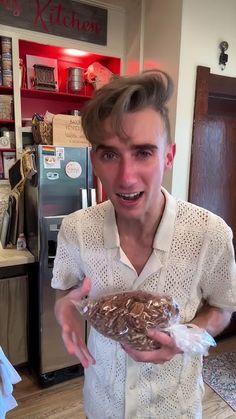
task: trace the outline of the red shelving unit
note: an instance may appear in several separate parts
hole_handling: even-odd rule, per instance
[[[87,67],[94,62],[98,62],[106,67],[115,74],[120,74],[120,58],[114,57],[109,57],[98,54],[90,53],[84,53],[83,56],[72,56],[67,48],[56,46],[46,45],[24,40],[19,40],[19,54],[23,64],[24,68],[21,92],[21,107],[22,119],[31,118],[34,113],[38,113],[44,115],[46,111],[56,114],[68,114],[73,110],[82,108],[87,100],[89,100],[93,94],[94,88],[92,84],[86,83],[78,94],[67,93],[67,84],[68,68],[73,67],[78,67],[82,68],[86,71]],[[40,90],[32,88],[32,85],[29,80],[29,68],[27,68],[27,57],[44,58],[56,60],[57,64],[55,71],[57,75],[57,91],[47,90]]]
[[[13,94],[13,87],[0,86],[0,94]]]

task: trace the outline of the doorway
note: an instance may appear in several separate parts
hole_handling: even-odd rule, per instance
[[[232,229],[234,236],[234,248],[236,251],[236,78],[212,74],[210,72],[210,68],[198,66],[197,71],[194,117],[189,190],[189,201],[195,204],[205,208],[221,216]]]

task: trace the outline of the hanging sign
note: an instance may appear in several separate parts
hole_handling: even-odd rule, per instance
[[[77,1],[69,0],[0,0],[0,23],[6,25],[12,26],[39,32],[70,38],[101,45],[107,45],[107,11],[105,8],[94,6]]]

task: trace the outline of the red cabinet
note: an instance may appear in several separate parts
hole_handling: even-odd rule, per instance
[[[32,117],[32,114],[36,112],[42,114],[48,111],[55,114],[62,113],[69,113],[73,110],[82,108],[86,100],[90,98],[93,92],[94,88],[92,84],[83,79],[83,84],[81,90],[77,93],[69,93],[67,85],[68,73],[68,68],[73,67],[80,67],[86,71],[89,65],[97,62],[110,70],[113,74],[120,74],[120,58],[113,57],[109,57],[77,50],[71,50],[67,48],[36,43],[23,40],[19,40],[19,53],[22,66],[21,97],[21,106],[22,120]],[[32,67],[34,62],[37,64],[50,65],[54,66],[54,75],[56,82],[56,87],[55,91],[49,90],[39,90],[33,87],[33,81],[31,76],[34,72]]]

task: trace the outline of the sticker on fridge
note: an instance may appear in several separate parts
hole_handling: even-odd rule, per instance
[[[53,172],[47,172],[47,178],[50,180],[55,180],[59,179],[59,173],[55,172],[57,173]]]
[[[71,161],[67,163],[65,167],[65,171],[67,175],[67,176],[74,179],[80,177],[80,176],[82,172],[82,168],[80,164],[78,162],[74,161]]]
[[[64,160],[65,156],[64,155],[64,147],[57,147],[56,150],[56,157],[60,160]]]
[[[61,168],[61,164],[59,159],[55,156],[50,156],[50,155],[48,156],[43,156],[44,158],[44,168],[46,169],[50,169],[55,168],[59,169]]]
[[[55,156],[56,155],[56,151],[54,146],[47,145],[43,145],[45,146],[42,146],[42,154],[45,155],[51,155]]]

